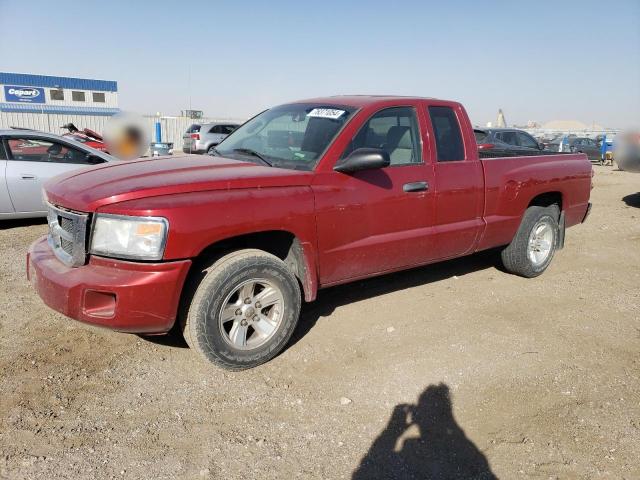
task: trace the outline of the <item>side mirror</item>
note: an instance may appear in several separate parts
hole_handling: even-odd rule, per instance
[[[343,173],[348,173],[365,170],[377,169],[386,167],[390,165],[390,158],[389,153],[381,149],[373,148],[360,148],[355,150],[339,164],[334,167],[334,170]]]

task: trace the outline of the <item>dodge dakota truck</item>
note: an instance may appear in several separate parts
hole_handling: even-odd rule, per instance
[[[436,99],[372,96],[339,96],[297,102],[271,108],[250,119],[217,146],[212,156],[143,159],[66,174],[46,183],[43,193],[48,206],[49,234],[31,245],[27,260],[27,276],[46,305],[74,319],[124,332],[155,334],[167,333],[177,321],[189,346],[211,362],[228,369],[249,369],[274,357],[285,347],[298,321],[302,301],[312,302],[322,288],[500,247],[505,270],[528,278],[542,274],[564,241],[565,229],[584,221],[590,209],[592,167],[585,154],[554,154],[480,159],[472,125],[461,103]]]

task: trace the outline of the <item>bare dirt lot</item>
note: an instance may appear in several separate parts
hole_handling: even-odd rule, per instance
[[[318,301],[307,306],[293,341],[283,354],[259,368],[239,373],[225,372],[203,362],[175,336],[148,339],[101,330],[71,321],[43,306],[23,275],[27,244],[46,231],[44,222],[14,222],[0,224],[0,478],[22,479],[315,478],[331,479],[408,478],[541,478],[545,479],[640,478],[640,192],[640,175],[595,166],[594,209],[587,223],[568,230],[566,245],[543,276],[528,281],[497,269],[493,252],[322,291]]]

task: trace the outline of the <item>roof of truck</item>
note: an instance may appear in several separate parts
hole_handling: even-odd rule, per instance
[[[397,100],[432,100],[447,101],[428,97],[407,96],[389,95],[335,95],[337,96],[322,97],[307,99],[294,102],[295,103],[322,103],[330,105],[339,105],[355,107],[361,107],[368,106],[372,104],[381,103]]]

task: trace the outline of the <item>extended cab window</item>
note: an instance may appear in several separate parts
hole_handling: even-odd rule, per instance
[[[216,147],[217,155],[270,165],[275,167],[305,170],[313,170],[324,153],[355,110],[354,107],[309,103],[283,105],[263,112],[236,129]]]
[[[457,118],[452,108],[440,106],[428,106],[429,114],[434,131],[437,151],[437,158],[438,162],[455,161],[465,160],[465,156],[461,133]]]
[[[390,157],[391,165],[415,164],[421,162],[421,144],[418,124],[415,110],[410,107],[396,107],[383,110],[373,115],[360,129],[343,153],[342,158],[347,157],[350,153],[359,148],[375,148],[387,151]]]
[[[34,138],[16,138],[14,137],[7,140],[8,151],[12,160],[17,161],[44,162],[81,164],[91,164],[87,160],[87,154],[82,151],[63,144],[46,140]]]

